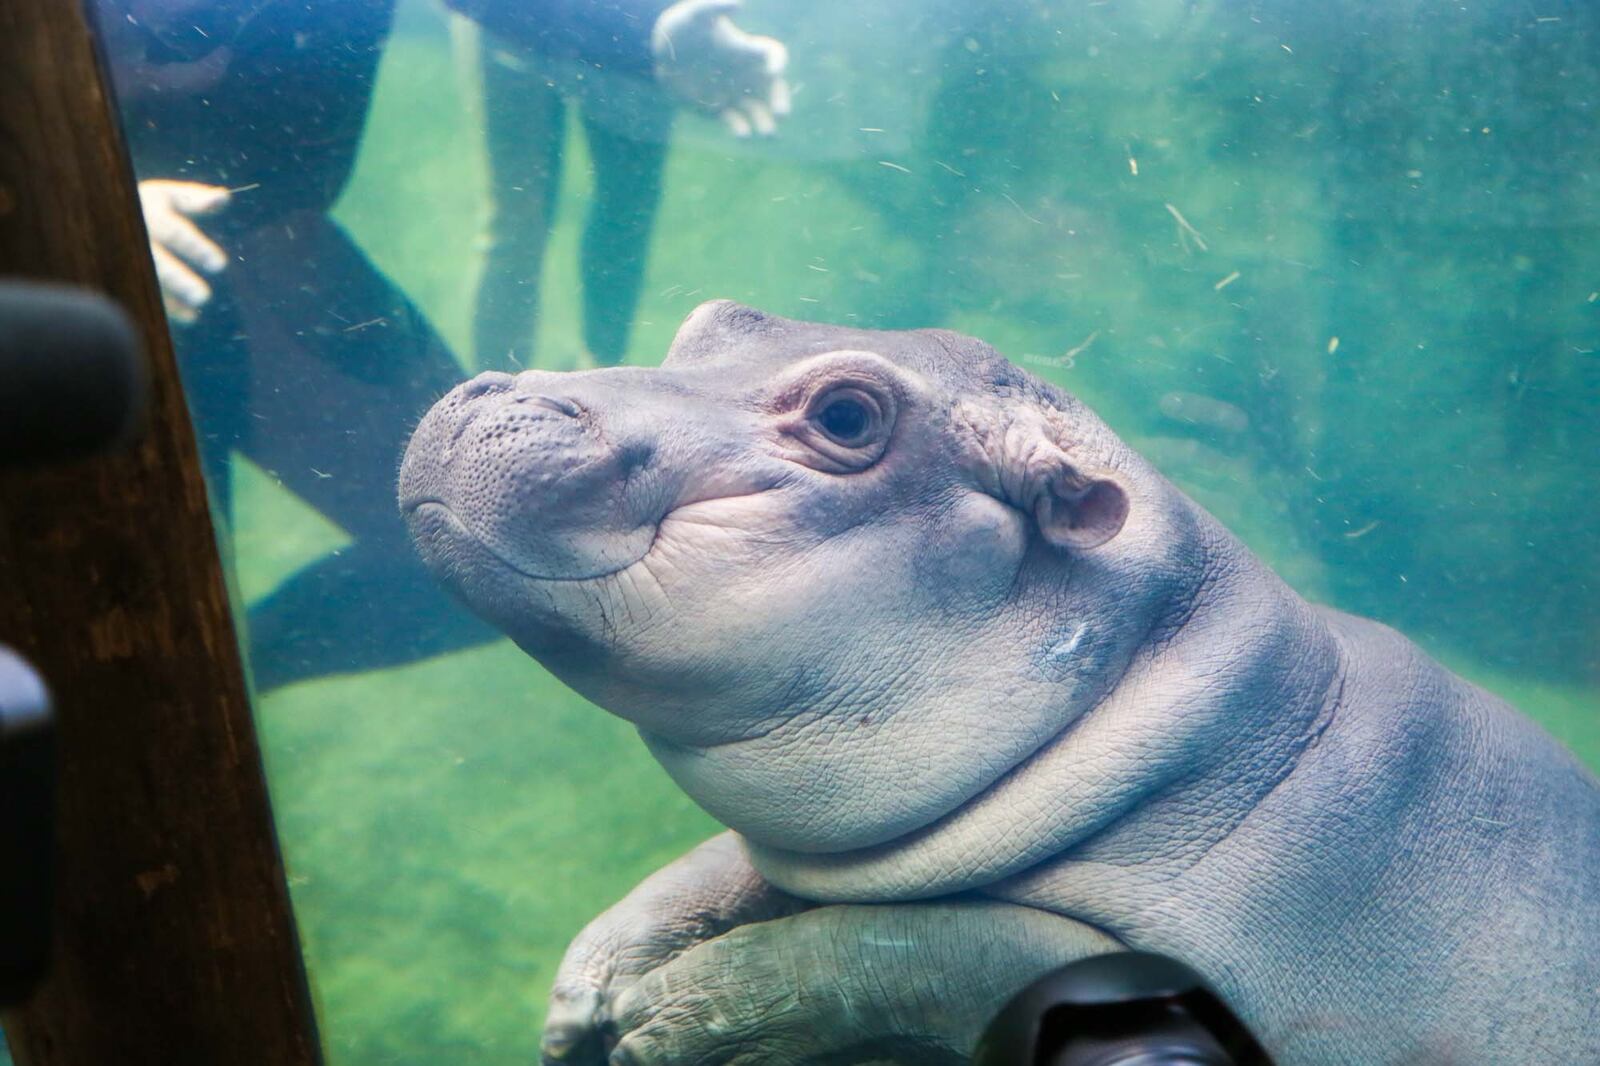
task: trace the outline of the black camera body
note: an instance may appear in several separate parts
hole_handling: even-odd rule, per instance
[[[112,301],[88,290],[0,278],[0,468],[56,462],[100,452],[125,439],[140,417],[146,388],[135,330],[124,312]]]
[[[121,307],[101,295],[79,288],[0,279],[0,470],[67,460],[100,452],[124,440],[140,419],[145,387],[136,333]],[[0,643],[0,1006],[25,1000],[44,974],[48,957],[52,903],[57,741],[50,697],[45,682],[19,654]]]
[[[1193,969],[1164,955],[1142,952],[1121,952],[1089,958],[1054,971],[1027,987],[1007,1004],[984,1034],[974,1058],[975,1066],[1272,1066],[1264,1050],[1214,990]]]
[[[0,869],[6,872],[0,879],[0,1006],[22,1001],[44,974],[50,940],[56,739],[48,692],[35,671],[13,650],[0,645]]]

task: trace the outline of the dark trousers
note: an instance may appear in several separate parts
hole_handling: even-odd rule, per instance
[[[543,261],[559,188],[566,127],[567,99],[534,66],[525,67],[502,56],[502,47],[485,32],[480,51],[490,183],[490,212],[487,253],[474,316],[474,342],[479,368],[513,371],[533,365],[533,343]],[[660,198],[670,111],[642,103],[629,130],[598,122],[580,102],[577,107],[594,169],[594,198],[586,220],[580,251],[584,343],[603,365],[620,363],[624,356],[643,278],[651,229]]]
[[[398,664],[493,639],[497,634],[446,596],[413,552],[395,503],[395,480],[408,434],[431,403],[464,377],[459,365],[418,309],[368,261],[343,230],[323,212],[298,210],[244,233],[218,235],[233,256],[198,324],[176,332],[176,346],[216,510],[227,515],[231,496],[229,457],[234,450],[246,455],[346,532],[354,543],[301,569],[247,612],[251,672],[260,691],[315,676]]]

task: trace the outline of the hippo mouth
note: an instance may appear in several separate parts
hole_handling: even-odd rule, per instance
[[[629,561],[590,573],[570,574],[543,574],[532,572],[508,558],[491,544],[488,539],[478,534],[444,501],[435,497],[425,497],[406,502],[402,511],[412,522],[420,522],[431,516],[445,527],[453,537],[468,542],[510,571],[528,580],[545,583],[575,583],[601,580],[627,570],[643,561],[654,547],[659,531],[659,523],[644,551]]]

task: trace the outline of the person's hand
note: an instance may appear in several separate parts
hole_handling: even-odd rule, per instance
[[[770,135],[775,131],[777,120],[789,112],[790,90],[782,75],[788,61],[787,48],[776,39],[748,34],[735,26],[728,15],[739,7],[740,0],[680,0],[659,15],[651,35],[658,79],[685,102],[710,114],[717,115],[735,136]]]
[[[146,180],[138,183],[139,196],[166,311],[172,320],[184,325],[194,322],[213,292],[202,274],[217,274],[227,265],[226,253],[191,220],[220,210],[229,203],[230,193],[226,188],[192,182],[168,180]]]

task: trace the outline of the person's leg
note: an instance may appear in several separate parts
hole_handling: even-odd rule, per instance
[[[243,339],[229,273],[212,280],[213,294],[194,325],[173,327],[173,347],[214,516],[225,523],[231,516],[231,455],[245,435],[249,424],[250,351]]]
[[[565,127],[563,99],[537,71],[518,64],[516,56],[483,30],[479,52],[489,173],[489,202],[484,269],[477,292],[474,320],[475,356],[478,368],[516,371],[532,364],[543,258],[555,208]]]
[[[307,212],[254,232],[242,246],[236,283],[241,324],[251,346],[253,381],[250,433],[241,448],[291,490],[344,529],[355,543],[300,570],[248,611],[252,667],[259,691],[327,673],[357,671],[397,664],[493,639],[497,634],[447,597],[421,564],[411,547],[395,503],[395,481],[405,441],[426,407],[463,377],[459,366],[419,311],[373,267],[343,231],[324,215]]]
[[[234,613],[237,618],[243,607],[237,598],[236,561],[232,532],[232,455],[247,433],[249,423],[250,351],[240,327],[229,273],[225,272],[212,280],[213,294],[194,324],[172,327],[172,338],[187,409],[202,469],[217,548],[229,589]]]
[[[666,144],[665,128],[651,128],[644,139],[631,139],[584,116],[584,127],[594,166],[594,200],[587,219],[581,250],[585,344],[602,364],[615,365],[624,358],[643,277],[652,225],[661,196]]]

